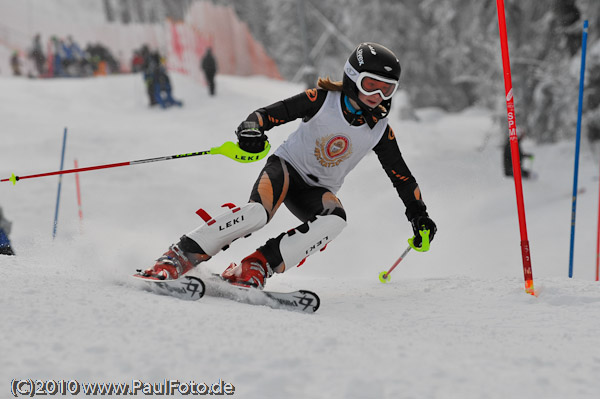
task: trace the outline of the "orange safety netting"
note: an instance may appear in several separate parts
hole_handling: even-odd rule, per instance
[[[192,4],[184,22],[168,21],[168,67],[182,73],[195,75],[200,69],[200,60],[210,46],[219,65],[219,73],[245,76],[258,74],[274,78],[281,79],[278,69],[275,63],[267,54],[263,46],[254,39],[245,23],[240,21],[231,7],[216,6],[211,3],[203,2]]]
[[[17,49],[24,59],[30,50],[33,37],[36,33],[41,33],[44,44],[48,43],[51,37],[65,38],[70,35],[83,49],[87,44],[100,43],[107,47],[121,64],[121,72],[129,72],[134,51],[146,45],[166,57],[168,69],[191,76],[202,83],[204,79],[200,63],[207,49],[211,47],[218,64],[218,73],[246,76],[253,75],[262,75],[273,78],[281,79],[277,66],[267,54],[263,46],[253,38],[246,24],[239,20],[232,7],[215,5],[210,2],[198,2],[191,5],[183,21],[168,20],[161,24],[147,24],[135,23],[125,24],[101,22],[89,23],[82,21],[66,24],[61,19],[43,18],[43,22],[30,27],[28,33],[9,23],[0,23],[0,49],[5,48],[4,54]]]

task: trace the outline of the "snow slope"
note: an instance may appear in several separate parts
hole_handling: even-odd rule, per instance
[[[454,116],[430,109],[418,111],[420,122],[399,121],[397,108],[391,120],[405,158],[418,180],[439,231],[429,253],[409,253],[385,285],[378,282],[378,272],[388,269],[406,247],[411,231],[401,203],[374,155],[367,157],[348,178],[339,195],[349,216],[349,225],[340,237],[298,269],[274,277],[267,283],[270,290],[312,289],[321,295],[322,307],[314,316],[251,306],[216,298],[190,303],[141,291],[129,276],[135,269],[148,265],[172,243],[202,222],[194,213],[200,207],[217,214],[223,202],[244,203],[263,163],[241,165],[221,156],[207,156],[80,173],[84,221],[79,224],[74,175],[63,176],[57,239],[51,239],[58,180],[57,176],[0,184],[0,205],[14,224],[12,238],[18,257],[0,257],[0,334],[0,397],[9,397],[12,378],[131,383],[133,379],[155,384],[166,379],[212,383],[221,379],[235,386],[235,398],[597,398],[600,391],[599,286],[594,280],[597,209],[597,161],[585,145],[582,150],[579,182],[586,191],[579,196],[574,280],[567,278],[573,155],[573,142],[533,148],[539,180],[524,182],[528,227],[537,297],[525,295],[513,182],[502,177],[499,140],[485,138],[495,128],[487,111],[473,109]],[[58,170],[63,130],[68,127],[65,167],[87,166],[205,150],[234,138],[233,129],[252,110],[301,91],[300,86],[258,78],[218,77],[218,96],[210,99],[205,88],[184,77],[173,75],[175,95],[186,103],[182,109],[148,109],[140,76],[38,81],[0,78],[0,178]],[[299,223],[283,208],[271,224],[210,261],[205,267],[217,273],[277,234]],[[297,125],[291,122],[268,133],[276,148]]]

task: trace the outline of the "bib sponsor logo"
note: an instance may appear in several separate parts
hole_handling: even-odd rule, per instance
[[[340,134],[334,134],[317,140],[314,154],[321,165],[325,167],[333,167],[338,165],[350,156],[352,152],[351,144],[349,138]]]

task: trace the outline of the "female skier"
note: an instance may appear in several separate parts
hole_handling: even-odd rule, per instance
[[[257,231],[270,221],[282,203],[303,223],[298,226],[269,240],[237,265],[233,262],[222,274],[223,278],[234,284],[262,289],[266,279],[275,272],[280,273],[301,263],[309,256],[321,250],[341,232],[346,225],[346,212],[335,194],[342,185],[345,177],[372,148],[406,207],[406,215],[415,233],[410,245],[423,252],[430,246],[425,231],[429,231],[429,240],[433,239],[437,227],[429,217],[417,183],[404,161],[387,118],[392,98],[397,89],[401,71],[400,63],[394,53],[382,45],[362,42],[352,53],[345,64],[343,82],[319,79],[318,87],[252,112],[236,129],[240,149],[257,154],[264,150],[267,138],[264,132],[276,126],[301,118],[300,126],[268,159],[251,192],[249,202],[240,208],[233,208],[214,218],[204,213],[205,223],[184,236],[156,261],[153,267],[143,272],[143,276],[161,279],[177,279],[201,262],[208,260],[236,239]]]

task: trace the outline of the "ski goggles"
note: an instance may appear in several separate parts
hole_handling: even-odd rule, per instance
[[[385,100],[391,99],[398,87],[398,81],[394,79],[381,77],[381,76],[368,72],[362,72],[360,73],[347,61],[344,69],[347,76],[353,81],[354,81],[359,91],[364,94],[369,96],[370,95],[378,94]]]

